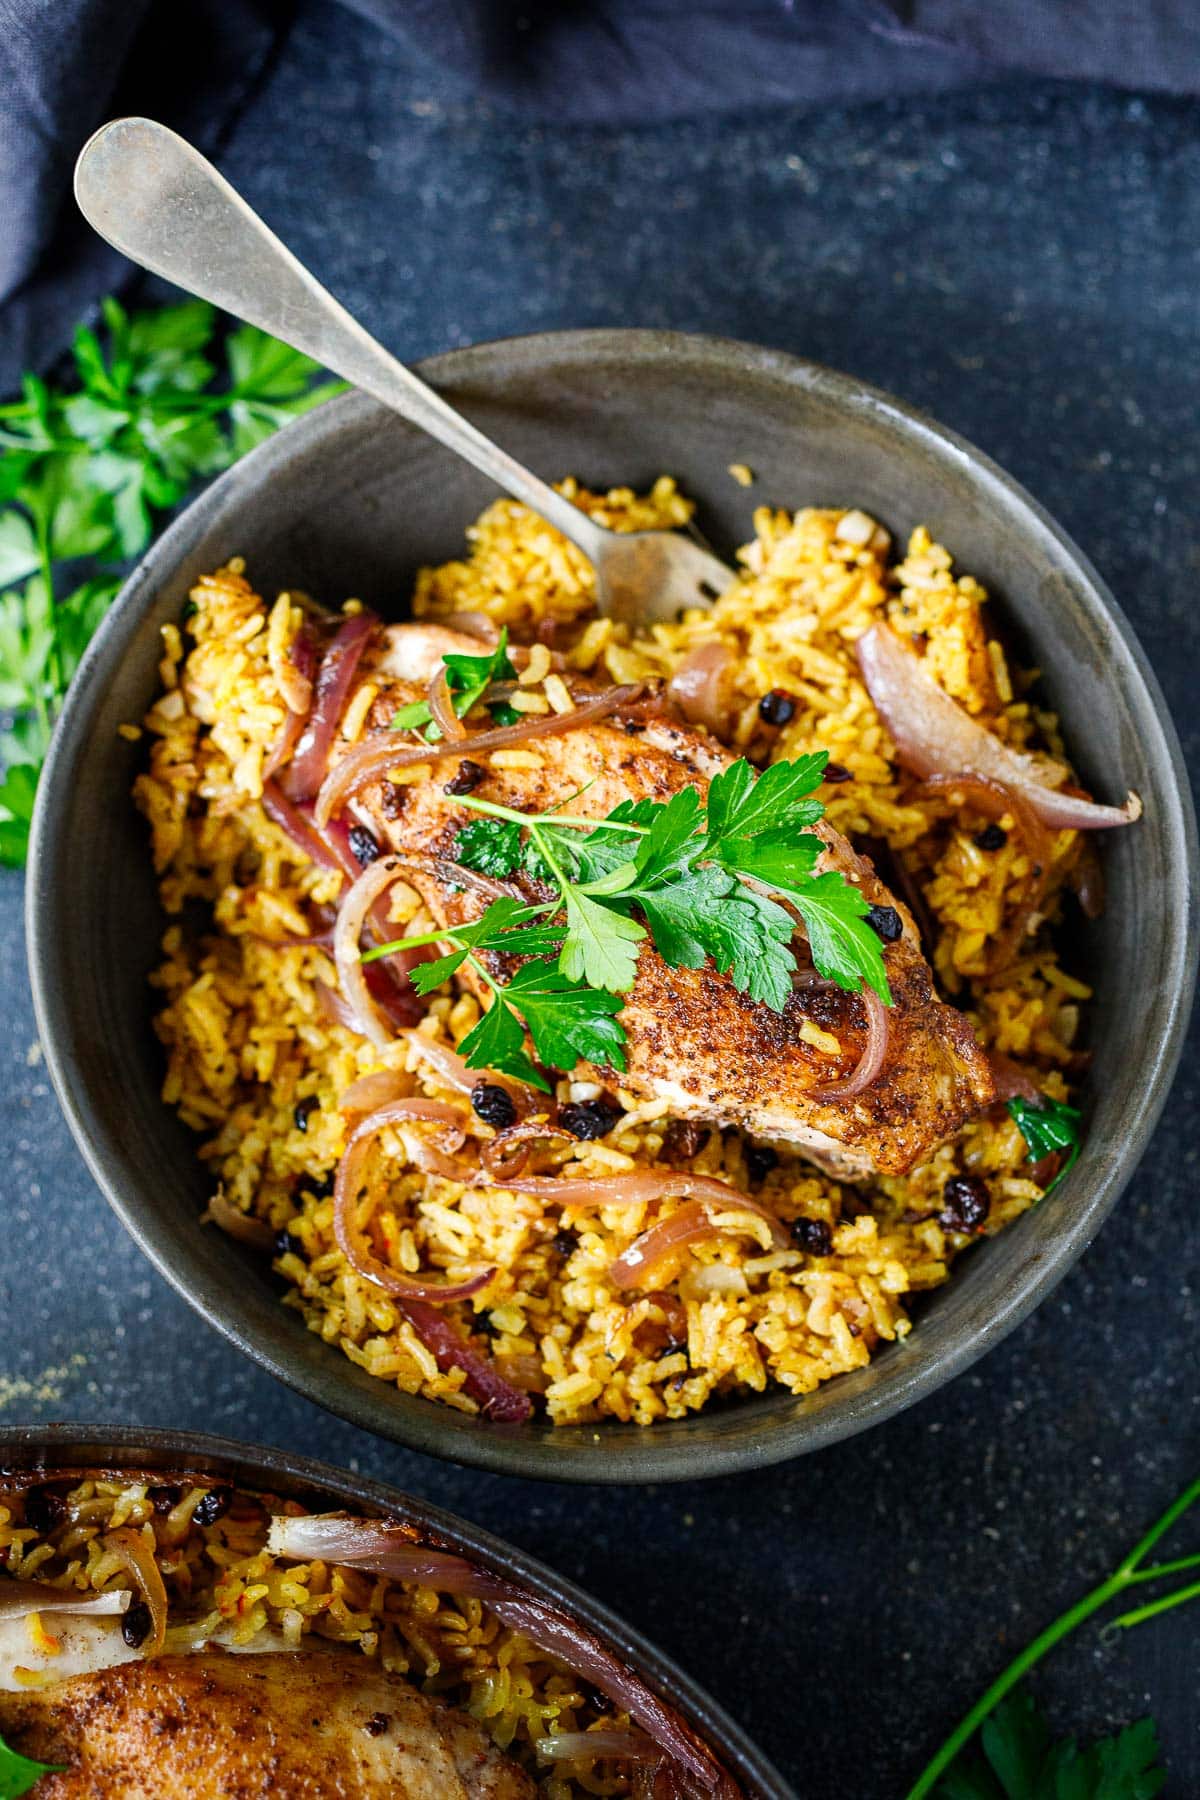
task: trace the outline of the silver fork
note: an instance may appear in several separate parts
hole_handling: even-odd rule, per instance
[[[707,607],[735,578],[731,569],[688,537],[668,530],[618,534],[595,522],[476,428],[391,355],[326,291],[207,160],[180,136],[154,121],[133,117],[107,123],[84,145],[75,170],[75,195],[82,212],[98,233],[134,262],[298,348],[454,450],[563,533],[594,564],[600,612],[634,624],[673,619],[685,608]]]

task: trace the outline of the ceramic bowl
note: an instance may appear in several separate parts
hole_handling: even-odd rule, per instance
[[[282,1380],[363,1428],[458,1461],[534,1477],[621,1483],[689,1479],[761,1465],[816,1449],[887,1418],[958,1375],[1029,1313],[1080,1255],[1131,1175],[1161,1109],[1178,1056],[1194,978],[1195,827],[1175,736],[1145,657],[1095,570],[1038,505],[987,458],[928,419],[852,379],[772,351],[725,341],[652,332],[598,330],[521,338],[454,352],[423,365],[422,374],[498,440],[547,477],[573,472],[593,486],[647,482],[667,470],[698,500],[704,532],[725,553],[749,539],[754,506],[853,503],[880,517],[899,538],[921,523],[984,583],[1043,679],[1084,782],[1104,800],[1138,789],[1145,819],[1104,844],[1109,900],[1103,919],[1081,930],[1072,954],[1098,988],[1088,1027],[1095,1059],[1083,1092],[1084,1150],[1074,1170],[1047,1201],[963,1258],[951,1281],[922,1304],[912,1336],[804,1399],[779,1389],[647,1429],[494,1425],[396,1392],[305,1329],[262,1261],[199,1221],[210,1187],[191,1136],[159,1098],[163,1068],[147,985],[162,927],[144,829],[129,794],[143,751],[117,734],[153,700],[162,625],[179,620],[194,579],[240,552],[262,593],[296,585],[331,603],[356,594],[387,616],[400,615],[416,568],[460,554],[464,528],[495,495],[485,479],[420,433],[357,394],[340,398],[291,425],[219,479],[163,535],[123,588],[74,681],[41,783],[28,882],[28,933],[35,1004],[50,1071],[75,1135],[102,1190],[152,1261],[205,1318]],[[727,472],[734,461],[749,462],[757,479],[747,492]]]
[[[791,1788],[717,1702],[656,1648],[586,1593],[519,1549],[449,1513],[383,1483],[273,1449],[260,1449],[214,1437],[154,1430],[66,1425],[0,1428],[0,1473],[35,1471],[49,1479],[72,1470],[147,1470],[206,1474],[242,1487],[296,1500],[313,1511],[348,1510],[359,1515],[382,1516],[415,1527],[423,1536],[504,1578],[520,1582],[590,1628],[606,1646],[685,1716],[738,1780],[748,1800],[797,1800]]]

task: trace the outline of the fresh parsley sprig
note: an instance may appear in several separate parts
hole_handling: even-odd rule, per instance
[[[55,385],[27,374],[20,398],[0,407],[0,713],[7,716],[0,742],[0,863],[23,864],[38,777],[56,715],[82,654],[120,585],[119,566],[145,549],[157,516],[183,499],[194,482],[226,467],[292,417],[319,403],[344,384],[313,381],[320,372],[316,362],[250,326],[240,326],[225,339],[221,369],[213,352],[219,324],[213,308],[196,299],[131,315],[113,298],[102,302],[102,330],[81,326],[74,337],[74,381]]]
[[[625,1034],[616,1017],[623,1003],[614,995],[569,977],[545,959],[560,954],[564,927],[547,921],[552,905],[529,906],[508,897],[495,900],[477,922],[398,940],[363,953],[364,964],[396,951],[450,942],[452,951],[413,970],[411,980],[420,995],[429,994],[467,963],[493,995],[492,1005],[458,1047],[469,1067],[500,1071],[549,1093],[549,1084],[525,1052],[526,1030],[539,1061],[552,1068],[570,1068],[585,1059],[623,1071]],[[528,958],[504,985],[497,980],[482,957],[488,954]]]
[[[0,1738],[0,1800],[15,1800],[29,1792],[45,1775],[61,1771],[66,1766],[44,1764],[25,1757],[10,1748]]]
[[[1081,1114],[1078,1108],[1043,1095],[1036,1103],[1017,1096],[1007,1101],[1007,1110],[1017,1125],[1026,1143],[1029,1161],[1036,1162],[1053,1153],[1064,1151],[1068,1152],[1066,1160],[1044,1192],[1043,1198],[1047,1197],[1064,1179],[1077,1160],[1081,1150],[1080,1127]]]
[[[1046,1718],[1030,1695],[1016,1692],[1000,1704],[980,1732],[981,1755],[959,1761],[938,1786],[934,1800],[1153,1800],[1165,1784],[1166,1774],[1160,1763],[1156,1727],[1152,1719],[1143,1718],[1114,1735],[1098,1739],[1082,1749],[1074,1737],[1053,1742]]]
[[[963,1753],[1033,1666],[1092,1616],[1137,1587],[1183,1573],[1200,1571],[1200,1550],[1163,1562],[1147,1562],[1152,1550],[1200,1499],[1199,1479],[1181,1493],[1107,1578],[1050,1624],[1010,1662],[937,1751],[907,1795],[905,1800],[993,1800],[994,1788],[966,1785],[978,1765],[962,1764]],[[1001,1793],[1009,1800],[1150,1800],[1162,1784],[1152,1785],[1157,1771],[1133,1766],[1138,1752],[1150,1750],[1143,1724],[1119,1751],[1112,1747],[1096,1757],[1060,1754],[1057,1765],[1051,1760],[1048,1776],[1055,1785],[1036,1785],[1041,1769],[1028,1770],[1021,1762],[991,1766],[1001,1778]],[[1200,1579],[1193,1579],[1110,1620],[1106,1630],[1128,1629],[1200,1597]],[[1093,1769],[1115,1778],[1111,1783],[1085,1781]],[[990,1743],[1004,1754],[1003,1741],[994,1734]],[[1118,1773],[1125,1779],[1125,1786],[1113,1785]],[[984,1748],[990,1762],[993,1756],[985,1739]]]
[[[522,1020],[539,1059],[550,1067],[572,1067],[580,1058],[623,1070],[625,1033],[616,1016],[636,977],[641,948],[650,942],[669,967],[695,969],[710,962],[752,999],[782,1011],[793,989],[795,917],[772,895],[781,894],[797,908],[808,930],[814,962],[821,974],[856,992],[865,980],[887,1003],[891,1000],[879,937],[867,922],[868,903],[839,873],[813,874],[822,841],[808,829],[824,811],[812,792],[821,782],[827,757],[822,753],[771,766],[760,777],[742,760],[715,777],[705,803],[691,787],[665,801],[625,801],[600,822],[558,811],[534,815],[464,794],[458,803],[476,815],[457,832],[454,859],[473,871],[506,880],[520,871],[551,888],[551,899],[533,908],[507,898],[494,901],[475,925],[450,928],[374,948],[364,961],[399,949],[448,942],[454,949],[412,974],[419,992],[425,995],[468,963],[494,995],[489,1011],[461,1046],[469,1066],[495,1069],[529,1082],[537,1074],[523,1047]],[[480,958],[487,953],[522,957],[522,967],[503,985]]]
[[[824,813],[813,791],[821,782],[827,757],[820,753],[771,765],[758,776],[743,758],[715,777],[703,802],[695,788],[683,789],[666,801],[624,802],[600,822],[557,814],[529,815],[467,795],[459,803],[480,816],[459,830],[455,857],[469,868],[503,878],[522,870],[554,887],[567,921],[560,966],[568,975],[614,992],[626,992],[635,977],[639,947],[648,937],[671,968],[699,968],[709,959],[751,998],[782,1010],[792,989],[794,918],[774,896],[790,901],[804,921],[817,971],[851,991],[866,983],[888,1004],[891,998],[879,937],[867,921],[869,907],[861,892],[838,872],[813,873],[823,844],[809,829]]]
[[[451,653],[446,654],[443,660],[454,712],[460,718],[465,718],[494,682],[514,679],[517,672],[508,655],[508,634],[505,626],[493,651],[479,656]],[[391,722],[392,729],[413,729],[429,743],[440,741],[442,733],[432,716],[428,702],[413,702],[397,710]],[[505,701],[497,700],[490,705],[493,720],[500,725],[514,724],[521,715]]]

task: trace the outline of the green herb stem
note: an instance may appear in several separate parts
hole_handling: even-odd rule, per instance
[[[1200,1581],[1119,1616],[1111,1622],[1113,1628],[1129,1629],[1163,1613],[1200,1597]]]
[[[1002,1671],[942,1745],[908,1793],[905,1800],[924,1800],[1001,1700],[1053,1648],[1097,1612],[1132,1586],[1200,1563],[1200,1556],[1181,1558],[1176,1562],[1142,1568],[1143,1558],[1200,1497],[1200,1479],[1181,1493],[1111,1575],[1045,1628],[1010,1664]],[[1114,1625],[1127,1628],[1200,1595],[1199,1582],[1115,1619]]]
[[[532,815],[469,795],[456,796],[458,804],[469,810],[521,826],[535,832],[538,819],[545,818],[556,826],[561,825],[592,831],[602,827],[606,830],[619,831],[638,836],[648,836],[652,828],[625,821],[580,817],[553,812],[542,815]],[[544,839],[539,841],[539,847],[545,856]],[[546,861],[554,866],[547,855]]]

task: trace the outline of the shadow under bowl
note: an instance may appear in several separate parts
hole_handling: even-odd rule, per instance
[[[803,1399],[774,1390],[652,1428],[491,1424],[395,1391],[307,1330],[260,1259],[198,1221],[210,1190],[191,1135],[160,1098],[163,1064],[146,977],[158,959],[162,922],[144,827],[129,794],[144,752],[118,735],[119,724],[139,719],[156,694],[161,626],[178,621],[197,577],[241,553],[260,593],[295,585],[332,605],[355,594],[387,617],[401,616],[417,568],[461,555],[464,528],[496,495],[487,480],[432,441],[360,395],[347,395],[303,417],[235,466],[186,509],[131,576],[82,662],[56,733],[39,792],[26,895],[35,1010],[51,1074],[73,1131],[101,1188],[148,1257],[207,1320],[284,1382],[363,1428],[436,1455],[519,1476],[612,1483],[694,1479],[764,1465],[822,1447],[884,1420],[958,1375],[1029,1313],[1080,1255],[1134,1170],[1164,1101],[1180,1050],[1195,975],[1195,825],[1178,746],[1158,686],[1121,612],[1085,558],[1030,497],[979,452],[919,414],[847,377],[763,348],[671,333],[605,330],[551,334],[492,343],[434,358],[421,371],[451,402],[534,469],[553,478],[571,471],[591,486],[644,485],[666,470],[697,500],[704,533],[722,553],[750,539],[755,506],[857,505],[883,520],[899,540],[920,523],[986,586],[1043,678],[1082,780],[1104,800],[1136,788],[1146,805],[1139,825],[1106,836],[1106,916],[1079,931],[1070,962],[1097,985],[1089,1022],[1094,1061],[1083,1092],[1084,1150],[1074,1170],[1048,1200],[964,1257],[952,1280],[927,1301],[911,1337]],[[757,478],[746,492],[727,473],[730,462],[748,461]]]

